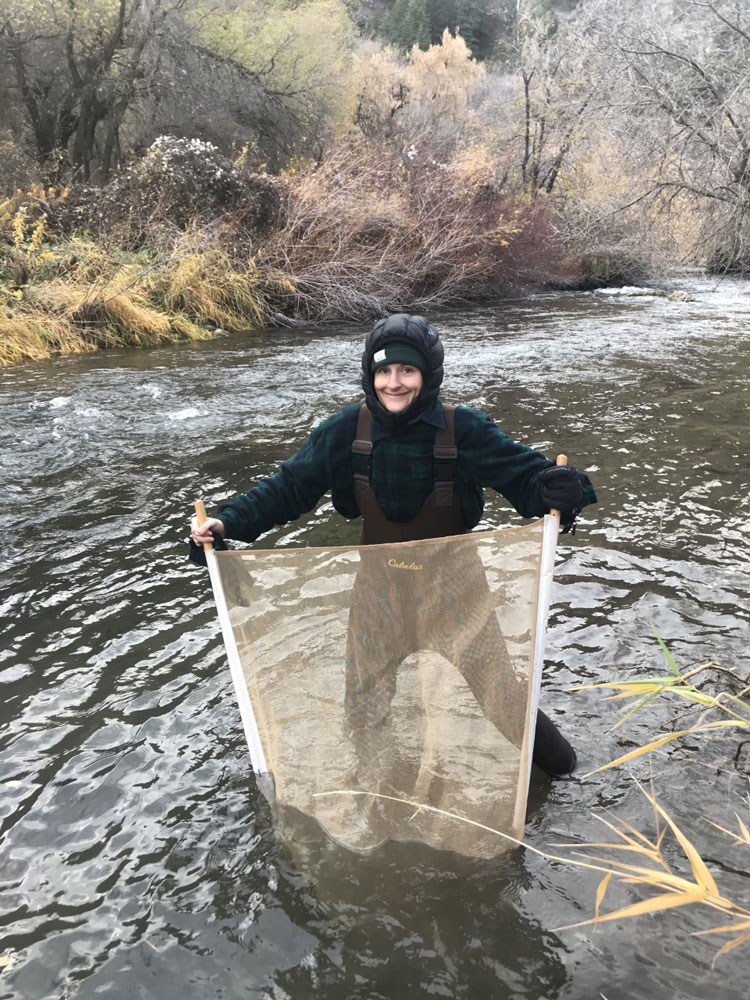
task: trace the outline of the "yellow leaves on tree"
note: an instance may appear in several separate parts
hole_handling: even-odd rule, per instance
[[[471,58],[471,53],[461,35],[452,36],[446,27],[439,45],[431,45],[425,52],[415,45],[410,52],[410,63],[407,81],[412,102],[430,103],[443,114],[454,117],[462,113],[466,108],[476,83],[484,73],[484,67]]]
[[[406,62],[401,61],[391,49],[379,50],[357,59],[351,78],[350,90],[356,97],[353,118],[366,135],[391,134],[399,125],[424,130],[446,121],[457,122],[465,118],[469,102],[476,83],[484,74],[484,67],[471,57],[471,52],[460,34],[454,36],[446,29],[439,44],[432,45],[425,51],[414,45]]]
[[[132,0],[122,3],[118,0],[23,0],[3,0],[3,18],[14,33],[27,36],[58,34],[69,37],[75,49],[101,45],[102,37],[108,35],[115,28],[118,18],[122,15],[129,18],[133,7]]]
[[[390,49],[379,49],[366,55],[360,54],[356,60],[351,74],[349,89],[353,103],[350,115],[365,135],[391,134],[395,126],[395,116],[406,100],[406,67]]]

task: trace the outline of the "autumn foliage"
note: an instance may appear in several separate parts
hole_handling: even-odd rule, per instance
[[[121,342],[143,343],[300,321],[366,319],[394,310],[431,308],[531,289],[638,280],[676,265],[705,263],[717,270],[741,270],[749,260],[750,118],[743,78],[750,27],[745,14],[728,0],[702,4],[649,0],[648,11],[613,0],[582,0],[563,15],[546,0],[524,0],[507,8],[503,37],[480,63],[454,25],[437,32],[438,7],[430,0],[409,7],[429,12],[430,34],[410,49],[359,39],[349,8],[340,0],[268,5],[260,0],[95,0],[85,5],[0,0],[0,87],[11,97],[0,112],[0,362]]]

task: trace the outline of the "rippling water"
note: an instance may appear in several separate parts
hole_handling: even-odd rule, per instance
[[[192,500],[201,495],[210,504],[250,485],[291,452],[319,419],[356,397],[362,328],[286,331],[143,351],[121,351],[20,366],[2,373],[0,555],[2,566],[0,678],[4,703],[0,748],[1,836],[0,954],[13,960],[0,976],[0,998],[24,998],[381,998],[433,996],[520,998],[716,998],[745,996],[748,944],[710,966],[717,940],[690,937],[716,920],[690,908],[602,927],[553,930],[592,916],[597,876],[517,852],[482,864],[395,843],[364,860],[327,845],[312,831],[301,832],[294,858],[277,834],[250,771],[206,576],[186,563],[184,541]],[[589,469],[602,501],[560,548],[543,704],[579,749],[579,775],[624,751],[611,727],[617,710],[597,693],[568,694],[571,684],[663,671],[652,621],[683,667],[711,658],[747,677],[750,600],[747,445],[750,392],[750,285],[696,281],[692,303],[601,295],[557,295],[436,317],[446,343],[446,398],[486,409],[516,438]],[[748,856],[706,822],[734,826],[735,809],[747,818],[749,748],[732,761],[738,741],[696,738],[623,768],[568,782],[536,781],[529,810],[528,841],[539,848],[560,840],[600,839],[605,807],[648,829],[650,813],[631,776],[655,778],[658,796],[709,859],[726,894],[749,905]],[[358,535],[324,503],[310,517],[267,534],[261,545],[346,544]],[[642,741],[673,717],[672,707],[654,705],[624,727],[624,736]],[[489,501],[485,525],[513,520],[501,501]]]

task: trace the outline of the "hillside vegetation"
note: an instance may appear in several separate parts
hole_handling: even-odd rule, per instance
[[[403,0],[367,7],[326,0],[0,0],[0,183],[0,361],[5,363],[67,351],[210,336],[218,329],[243,330],[304,320],[365,319],[390,311],[475,301],[527,289],[637,280],[685,264],[740,272],[747,268],[750,185],[750,13],[737,0],[586,0],[552,3],[548,0]]]

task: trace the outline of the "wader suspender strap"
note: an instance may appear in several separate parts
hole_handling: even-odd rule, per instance
[[[454,419],[456,406],[443,404],[443,411],[446,427],[437,429],[434,446],[434,502],[436,507],[452,507],[454,497],[453,488],[455,478],[457,458],[457,448],[455,443]]]
[[[355,487],[369,487],[372,446],[370,430],[370,414],[366,405],[362,404],[358,412],[356,435],[352,448],[353,475],[355,482]]]
[[[434,461],[434,490],[436,507],[450,507],[453,502],[453,487],[455,476],[457,457],[454,425],[455,405],[443,404],[443,411],[446,427],[437,429],[433,451]],[[358,412],[356,437],[352,445],[353,476],[356,484],[367,487],[370,483],[372,444],[370,430],[370,414],[366,404],[362,404]]]

